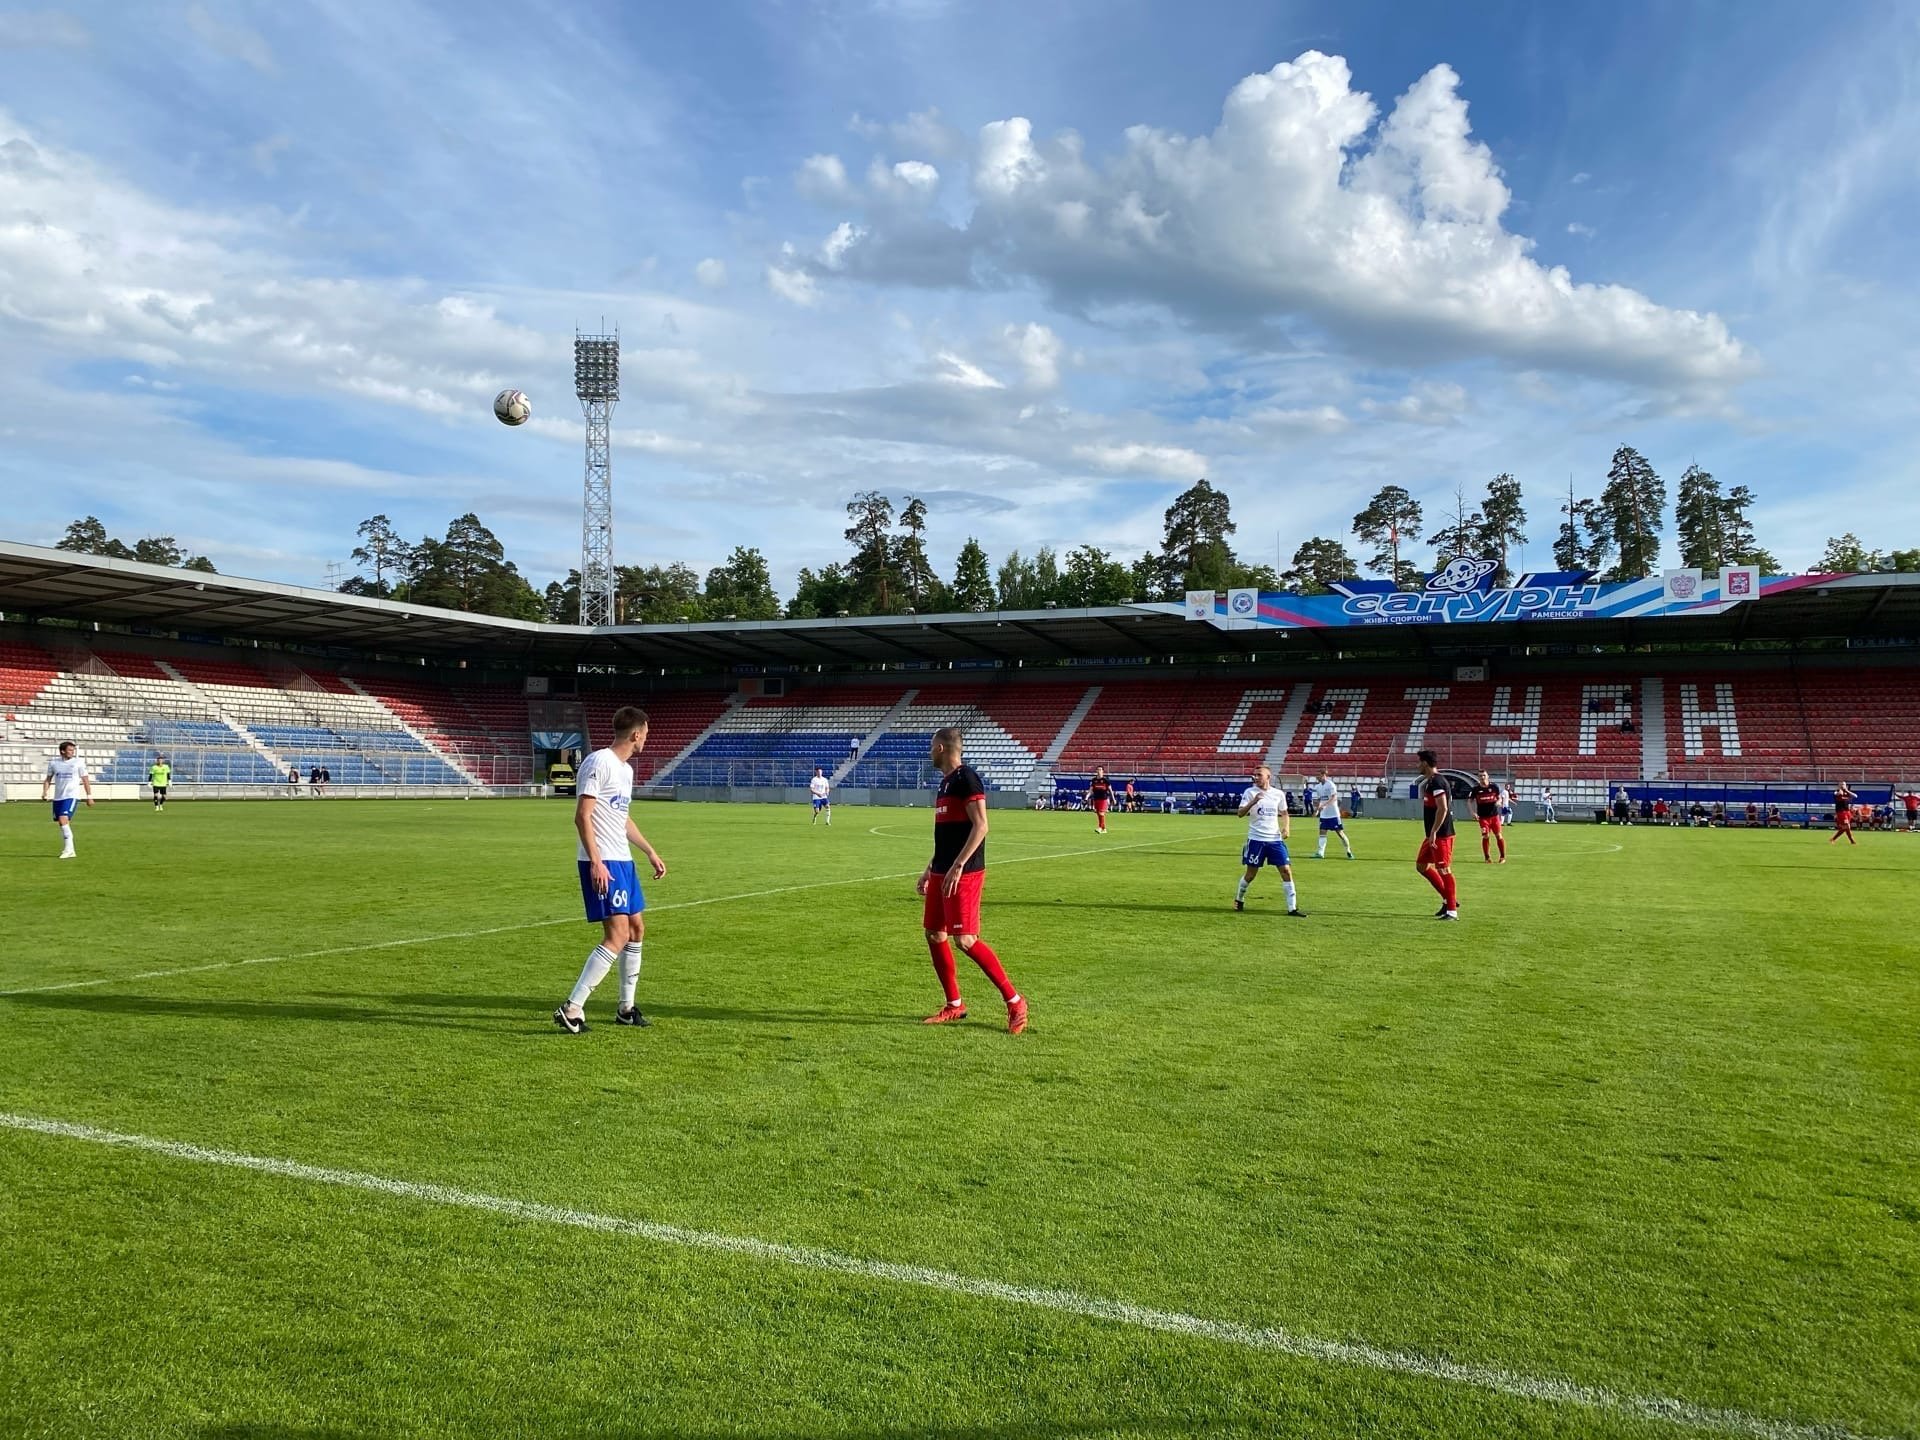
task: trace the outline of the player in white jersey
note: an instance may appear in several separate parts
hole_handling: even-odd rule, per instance
[[[831,828],[831,784],[822,767],[816,767],[815,776],[809,781],[812,809],[812,817],[810,824],[817,823],[824,813],[827,827]]]
[[[1318,840],[1314,859],[1324,858],[1329,834],[1338,835],[1348,860],[1353,860],[1355,855],[1344,827],[1337,787],[1331,781],[1328,772],[1322,771],[1317,781],[1308,787],[1308,801],[1316,810],[1318,817]]]
[[[58,747],[58,758],[49,761],[43,784],[42,801],[52,800],[52,816],[61,831],[63,846],[59,859],[76,858],[70,818],[82,798],[90,809],[94,804],[91,775],[84,760],[77,757],[77,747],[74,741],[62,741]]]
[[[583,1013],[586,1000],[617,959],[620,966],[620,994],[616,1023],[643,1027],[651,1024],[634,1004],[642,960],[645,902],[631,854],[635,843],[647,854],[655,879],[668,873],[664,861],[632,822],[629,811],[634,781],[631,760],[645,745],[648,727],[647,713],[631,706],[618,709],[612,718],[613,743],[589,755],[577,771],[575,825],[579,837],[578,870],[587,919],[603,925],[603,940],[589,955],[566,1002],[552,1014],[555,1024],[575,1035],[588,1029]]]
[[[1273,864],[1281,875],[1289,916],[1302,918],[1286,842],[1290,833],[1290,816],[1285,792],[1274,787],[1270,768],[1262,764],[1254,771],[1254,784],[1243,792],[1237,814],[1250,819],[1248,837],[1241,860],[1246,869],[1239,882],[1234,902],[1235,911],[1243,910],[1247,890],[1263,865]]]

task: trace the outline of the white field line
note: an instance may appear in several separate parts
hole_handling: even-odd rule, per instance
[[[267,956],[2,990],[0,998],[120,984],[251,966],[372,952],[452,940],[470,939],[528,930],[586,923],[576,916],[552,919]],[[815,882],[648,906],[648,914],[846,886],[916,878],[923,872],[916,871]],[[1233,832],[1212,832],[1112,846],[1103,845],[1045,855],[1017,857],[994,862],[996,869],[1019,864],[1141,848],[1150,845],[1185,843],[1201,839],[1219,839]]]
[[[763,1262],[1035,1308],[1140,1329],[1313,1361],[1458,1385],[1521,1400],[1652,1419],[1688,1429],[1770,1440],[1871,1440],[1866,1435],[1835,1425],[1770,1418],[1737,1409],[1705,1406],[1677,1398],[1626,1393],[1556,1377],[1536,1375],[1367,1344],[1300,1335],[1281,1328],[1210,1319],[1062,1289],[1018,1285],[931,1268],[579,1210],[453,1188],[107,1130],[81,1124],[0,1112],[0,1128],[117,1147],[199,1164],[214,1165],[496,1215],[515,1220],[599,1232],[693,1250],[725,1253]]]

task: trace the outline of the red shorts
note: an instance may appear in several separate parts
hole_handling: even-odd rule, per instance
[[[1092,807],[1096,815],[1103,816],[1109,812],[1110,801],[1105,799],[1096,799],[1092,801]]]
[[[1501,818],[1497,816],[1477,818],[1482,835],[1496,835],[1500,833],[1502,826]]]
[[[1450,835],[1438,838],[1427,838],[1421,845],[1416,862],[1416,867],[1424,870],[1430,865],[1445,867],[1450,866],[1453,853],[1455,837]]]
[[[944,931],[951,935],[978,935],[980,931],[980,905],[985,873],[984,869],[963,873],[956,894],[944,896],[945,874],[936,871],[930,878],[923,910],[923,929],[930,931]]]
[[[1836,812],[1835,818],[1836,828],[1842,831],[1849,831],[1852,827],[1852,814],[1850,809]]]

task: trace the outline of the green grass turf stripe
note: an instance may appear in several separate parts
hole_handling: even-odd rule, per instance
[[[1531,1375],[1349,1341],[1324,1340],[1287,1331],[1150,1308],[1062,1289],[1027,1287],[916,1265],[874,1260],[823,1250],[582,1211],[453,1188],[107,1130],[81,1124],[0,1112],[0,1128],[124,1148],[190,1162],[234,1168],[310,1183],[355,1189],[426,1203],[483,1212],[517,1220],[615,1234],[683,1248],[728,1253],[762,1261],[1042,1309],[1163,1333],[1328,1363],[1467,1386],[1523,1400],[1642,1417],[1689,1429],[1773,1440],[1870,1440],[1839,1425],[1774,1419],[1735,1409],[1709,1407],[1670,1397],[1626,1394],[1561,1378]]]
[[[268,956],[179,967],[4,990],[0,990],[0,998],[97,987],[236,968],[377,951],[582,923],[578,914],[559,918]],[[742,893],[649,905],[648,914],[862,884],[916,878],[922,870],[812,882]],[[1171,839],[1162,838],[1125,845],[1095,847],[999,860],[998,867],[1221,838],[1230,832],[1214,832]]]

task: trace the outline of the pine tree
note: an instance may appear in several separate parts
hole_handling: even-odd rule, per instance
[[[1430,539],[1435,551],[1434,570],[1443,569],[1452,559],[1463,557],[1478,558],[1485,522],[1481,510],[1469,508],[1464,486],[1457,486],[1454,506],[1447,518],[1447,523],[1433,533]]]
[[[953,604],[957,609],[965,611],[986,611],[995,605],[995,592],[987,555],[975,537],[970,536],[962,547],[956,561],[952,591]]]
[[[1388,575],[1396,585],[1404,587],[1417,581],[1417,569],[1412,563],[1401,559],[1401,547],[1419,541],[1423,521],[1423,509],[1402,486],[1389,485],[1381,488],[1365,508],[1354,517],[1353,529],[1362,541],[1375,547],[1375,552],[1367,562],[1369,570]]]
[[[1675,510],[1675,524],[1682,565],[1715,574],[1727,563],[1731,548],[1727,530],[1728,500],[1714,476],[1696,464],[1689,464],[1679,481]]]
[[[856,614],[892,613],[896,583],[892,529],[895,517],[891,501],[877,490],[857,493],[845,507],[850,523],[843,536],[854,548],[854,555],[843,569],[854,588]]]
[[[1229,497],[1202,478],[1176,499],[1163,515],[1163,545],[1160,560],[1160,589],[1174,596],[1189,589],[1220,588],[1232,584],[1235,560],[1228,537],[1235,532]]]
[[[932,608],[929,603],[941,585],[928,557],[925,544],[926,506],[922,500],[908,495],[898,523],[905,534],[895,541],[893,549],[894,567],[913,610],[922,611]]]
[[[1626,581],[1651,576],[1658,563],[1666,497],[1665,485],[1648,461],[1631,447],[1622,446],[1615,452],[1598,505],[1616,559],[1610,578]]]
[[[1502,473],[1490,481],[1480,509],[1482,519],[1479,540],[1479,554],[1496,562],[1493,582],[1496,588],[1511,586],[1514,576],[1510,563],[1511,548],[1525,544],[1527,515],[1523,503],[1520,483],[1512,474]]]
[[[1279,577],[1280,587],[1302,594],[1325,594],[1333,582],[1354,578],[1359,570],[1357,564],[1341,542],[1323,537],[1313,537],[1297,548],[1288,571]]]
[[[1553,546],[1555,565],[1562,571],[1597,571],[1604,565],[1610,546],[1598,504],[1590,498],[1576,498],[1570,478],[1566,502],[1559,508],[1563,518]]]

